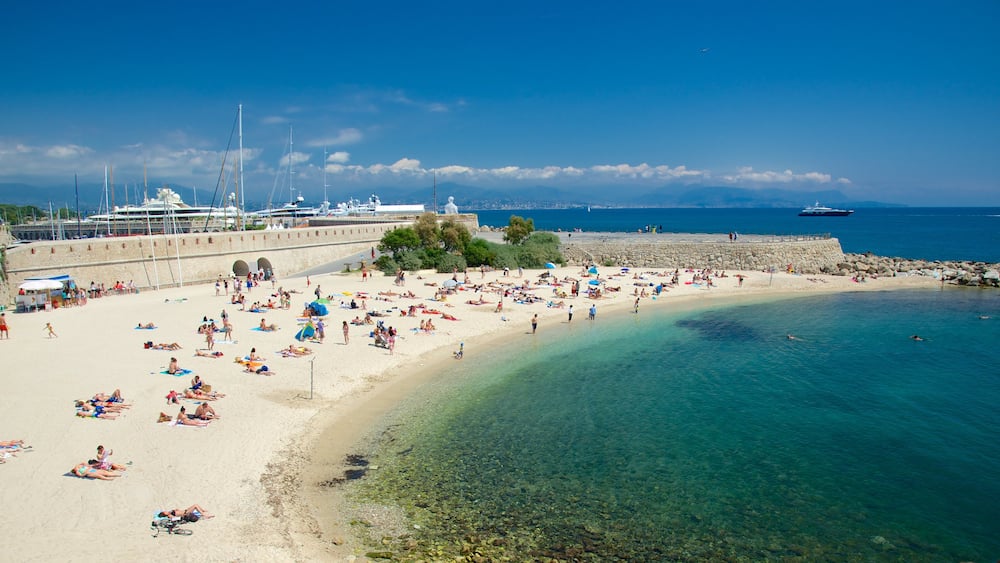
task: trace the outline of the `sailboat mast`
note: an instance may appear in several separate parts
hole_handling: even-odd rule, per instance
[[[290,194],[289,203],[294,203],[295,201],[293,182],[293,155],[294,151],[293,146],[293,142],[292,125],[289,128],[289,134],[288,177]]]
[[[110,237],[111,233],[111,212],[110,201],[108,193],[108,168],[109,167],[105,166],[104,189],[105,187],[105,202],[107,206],[107,233]]]
[[[243,198],[242,188],[243,184],[243,142],[242,119],[242,104],[238,105],[238,126],[239,148],[239,177],[236,186],[237,199],[236,202],[238,206],[237,213],[237,228],[242,231],[242,212],[245,206],[245,202]]]
[[[81,227],[81,223],[79,205],[79,196],[78,179],[78,175],[74,173],[75,193],[76,206],[77,222],[77,237],[78,239],[82,238]]]
[[[329,202],[327,190],[328,186],[327,181],[327,174],[326,165],[328,156],[326,147],[324,147],[323,172],[324,203],[328,203]]]

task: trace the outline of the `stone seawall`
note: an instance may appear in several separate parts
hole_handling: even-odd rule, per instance
[[[28,277],[69,274],[80,284],[99,283],[111,284],[117,280],[132,281],[140,288],[207,282],[242,268],[256,271],[259,267],[276,272],[280,277],[330,262],[377,245],[385,233],[403,225],[399,222],[328,227],[313,227],[274,231],[255,231],[99,238],[64,241],[40,241],[28,245],[7,249],[4,264],[7,292],[0,297],[5,304],[13,302],[12,292]]]
[[[716,270],[752,270],[763,271],[770,268],[785,269],[790,263],[798,273],[818,273],[834,269],[844,261],[844,254],[838,240],[834,238],[775,238],[743,239],[730,243],[725,235],[638,235],[586,233],[568,237],[560,232],[562,254],[571,263],[593,263],[606,266],[662,268],[700,268],[709,267]]]

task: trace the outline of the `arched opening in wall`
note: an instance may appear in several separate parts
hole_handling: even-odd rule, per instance
[[[238,277],[246,277],[250,273],[250,269],[248,265],[244,260],[238,260],[234,262],[232,269],[233,273]]]
[[[270,279],[273,272],[273,267],[270,261],[267,258],[261,257],[257,259],[257,267],[258,271],[263,271],[266,279]]]

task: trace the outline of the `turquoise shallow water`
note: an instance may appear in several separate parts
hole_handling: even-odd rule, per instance
[[[446,556],[470,549],[522,559],[553,557],[598,560],[666,560],[768,559],[925,561],[996,560],[1000,555],[1000,326],[1000,293],[948,289],[816,296],[681,314],[651,303],[638,314],[546,326],[513,347],[485,351],[469,349],[454,371],[394,414],[373,462],[379,465],[350,494],[402,506],[417,525],[413,557],[433,547]]]

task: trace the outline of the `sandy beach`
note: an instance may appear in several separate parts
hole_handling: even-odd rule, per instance
[[[520,305],[507,298],[501,313],[495,312],[497,293],[462,290],[442,301],[430,300],[452,275],[429,272],[408,275],[403,288],[381,274],[364,281],[358,272],[297,277],[280,279],[276,285],[293,291],[291,309],[246,313],[208,284],[92,299],[84,306],[37,313],[6,315],[11,338],[0,342],[5,377],[0,440],[22,439],[31,447],[0,464],[0,486],[5,502],[0,524],[10,538],[2,558],[21,561],[74,560],[108,557],[130,560],[244,560],[249,561],[366,560],[336,509],[336,492],[317,485],[342,468],[341,461],[352,445],[385,411],[434,374],[439,362],[453,362],[452,353],[465,342],[465,362],[475,361],[477,347],[531,337],[530,319],[537,313],[541,331],[558,330],[567,310],[545,304],[562,300],[584,322],[593,299],[554,297],[552,285],[536,286],[540,302]],[[711,288],[687,283],[693,274],[680,271],[681,283],[658,297],[641,299],[644,315],[662,308],[705,307],[735,300],[765,300],[810,293],[937,287],[938,280],[920,277],[881,278],[858,283],[846,277],[731,271]],[[204,428],[157,423],[160,412],[175,416],[182,405],[192,413],[199,401],[187,399],[167,405],[166,394],[186,388],[195,374],[226,397],[211,403],[221,418]],[[605,285],[622,287],[596,301],[601,316],[631,311],[636,286],[669,280],[644,270],[608,278],[617,269],[601,268]],[[339,308],[337,303],[353,299],[370,311],[383,312],[382,320],[400,332],[394,353],[373,345],[368,326],[350,326],[350,344],[344,344],[341,325],[366,311]],[[332,298],[324,342],[296,342],[297,321],[318,284]],[[216,517],[185,525],[195,532],[191,537],[152,535],[149,524],[157,511],[199,504]],[[132,406],[114,420],[76,417],[74,401],[117,389]],[[543,271],[469,273],[469,285],[537,283],[545,271],[555,279],[581,278],[580,266]],[[76,464],[95,457],[99,443],[114,452],[110,460],[128,467],[114,482],[80,478],[69,473]],[[205,316],[220,324],[225,309],[234,327],[233,343],[215,341],[222,358],[198,357],[194,351],[205,348],[205,337],[196,331]],[[233,360],[247,355],[254,347],[273,374],[248,373]],[[293,344],[307,346],[315,352],[306,357],[284,358],[276,352]],[[264,301],[275,291],[267,281],[247,294],[247,302]],[[412,305],[437,310],[458,320],[447,320],[440,314],[399,315]],[[164,373],[171,357],[194,374],[177,377]],[[145,349],[146,342],[181,344],[177,351]],[[275,333],[252,330],[263,319],[280,327]],[[437,326],[433,334],[413,330],[428,318]],[[156,324],[155,330],[136,330],[137,323]],[[385,294],[412,291],[416,299]],[[50,323],[58,337],[49,337],[44,324]]]

